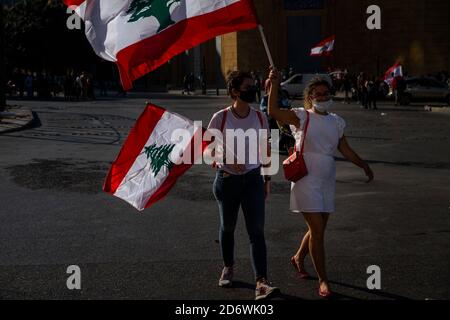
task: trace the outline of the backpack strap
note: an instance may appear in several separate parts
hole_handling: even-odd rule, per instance
[[[303,154],[304,153],[305,141],[309,126],[310,119],[310,115],[308,111],[306,111],[307,113],[307,121],[305,127],[305,129],[303,137],[302,145],[301,149],[300,154]]]
[[[225,126],[227,118],[228,110],[228,108],[226,108],[225,110],[224,108],[223,117],[222,119],[220,131],[223,133]],[[213,168],[217,168],[217,163],[214,161],[212,165]]]
[[[305,139],[307,134],[308,129],[310,120],[310,115],[308,111],[306,110],[307,119],[306,122],[303,135],[302,136],[301,147],[300,154],[302,155],[304,152]],[[294,151],[294,152],[298,152],[297,147],[295,144]]]
[[[264,124],[263,117],[263,116],[261,112],[257,110],[255,110],[257,114],[261,127],[262,128],[264,127],[263,122]]]
[[[222,120],[221,127],[220,131],[223,133],[225,126],[227,118],[228,108],[226,108],[225,110],[224,108],[223,116]]]

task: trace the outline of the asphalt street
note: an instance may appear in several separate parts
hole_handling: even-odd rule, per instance
[[[254,287],[249,255],[248,239],[241,214],[236,233],[236,256],[235,287],[221,290],[217,285],[222,265],[218,243],[218,209],[212,193],[214,170],[206,165],[196,165],[182,177],[166,199],[141,213],[119,199],[104,193],[101,188],[111,162],[115,159],[133,124],[149,101],[207,125],[212,114],[230,103],[226,97],[210,97],[151,94],[82,102],[9,101],[31,108],[38,115],[40,123],[35,128],[0,135],[0,299],[174,299],[178,300],[229,299],[253,299]],[[346,134],[352,147],[369,162],[375,173],[375,182],[366,185],[363,171],[337,156],[337,211],[330,219],[326,241],[329,276],[338,299],[450,299],[450,115],[422,111],[424,105],[399,108],[385,102],[377,111],[362,110],[355,104],[347,105],[337,102],[333,110],[347,121]],[[302,217],[288,211],[290,187],[280,172],[273,180],[273,192],[267,202],[266,234],[270,280],[282,290],[275,299],[298,300],[318,299],[316,280],[303,281],[298,278],[289,262],[306,228]],[[82,287],[79,291],[68,290],[66,268],[77,264],[81,269]],[[367,268],[373,264],[381,268],[381,290],[368,290],[366,283],[368,277]],[[308,258],[306,267],[312,272],[312,263]]]

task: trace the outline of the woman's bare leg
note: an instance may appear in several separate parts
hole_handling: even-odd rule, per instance
[[[308,230],[305,234],[302,240],[299,248],[295,256],[294,255],[297,264],[300,270],[300,272],[306,272],[304,265],[304,261],[309,252],[310,231],[308,228]],[[326,226],[329,218],[329,214],[323,214],[322,216],[324,225],[324,229],[326,229]]]
[[[304,265],[304,261],[306,257],[309,253],[310,232],[309,230],[308,230],[304,236],[301,243],[299,248],[295,256],[295,260],[299,268],[300,273],[301,272],[306,272]]]
[[[303,213],[310,232],[309,251],[316,271],[319,279],[320,287],[321,291],[329,291],[328,279],[327,277],[325,265],[325,255],[324,242],[325,228],[328,220],[329,214],[307,213]]]

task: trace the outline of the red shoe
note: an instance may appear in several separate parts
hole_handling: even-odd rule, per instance
[[[330,291],[322,291],[319,286],[319,296],[320,296],[326,299],[331,298],[333,295],[334,294]]]
[[[299,275],[301,279],[309,279],[311,276],[306,272],[301,271],[297,263],[296,264],[295,256],[291,257],[291,263]]]
[[[321,292],[319,289],[319,295],[324,298],[327,299],[331,298],[333,295],[334,294],[330,291],[325,292]]]
[[[299,275],[301,279],[310,279],[311,277],[309,273],[305,272],[300,272]]]

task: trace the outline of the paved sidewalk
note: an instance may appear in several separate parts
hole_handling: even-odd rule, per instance
[[[167,93],[176,95],[195,96],[202,96],[215,97],[219,97],[224,98],[222,97],[227,97],[227,89],[223,88],[219,88],[219,93],[217,96],[217,89],[207,89],[206,94],[203,94],[203,93],[201,89],[197,89],[193,92],[191,92],[188,94],[184,94],[182,89],[176,89],[168,90],[168,92]]]
[[[222,265],[218,235],[219,217],[213,191],[214,171],[210,166],[196,165],[182,176],[166,199],[140,214],[125,202],[101,191],[104,179],[147,100],[193,120],[209,123],[211,115],[230,103],[230,98],[190,97],[158,93],[137,94],[122,98],[109,98],[77,102],[29,100],[8,102],[28,107],[37,114],[42,126],[0,136],[0,159],[0,229],[1,239],[0,262],[0,299],[83,299],[242,300],[254,299],[253,275],[244,218],[240,213],[235,235],[235,287],[223,291],[217,284]],[[336,183],[336,213],[330,219],[326,239],[329,278],[337,300],[402,300],[449,299],[450,231],[449,207],[450,181],[449,116],[424,111],[424,105],[411,105],[407,111],[388,102],[380,103],[379,111],[363,110],[355,103],[348,105],[338,102],[333,109],[347,122],[346,134],[351,147],[370,163],[375,173],[375,182],[366,185],[364,172],[338,155]],[[298,278],[289,261],[306,229],[303,218],[289,212],[290,186],[281,171],[272,178],[272,193],[266,207],[266,237],[270,280],[282,290],[275,300],[319,300],[317,280],[305,281]],[[66,285],[70,265],[80,266],[82,290],[69,290]],[[381,290],[367,289],[368,267],[376,265],[381,269]],[[315,268],[308,257],[306,267],[311,274]],[[299,107],[303,101],[297,100],[292,106]]]
[[[450,107],[446,106],[439,107],[433,106],[429,106],[427,105],[424,107],[425,111],[433,112],[437,112],[441,113],[450,114]]]
[[[10,132],[21,130],[27,128],[31,126],[34,120],[34,116],[32,110],[28,108],[20,106],[7,106],[5,111],[0,113],[0,134]]]

